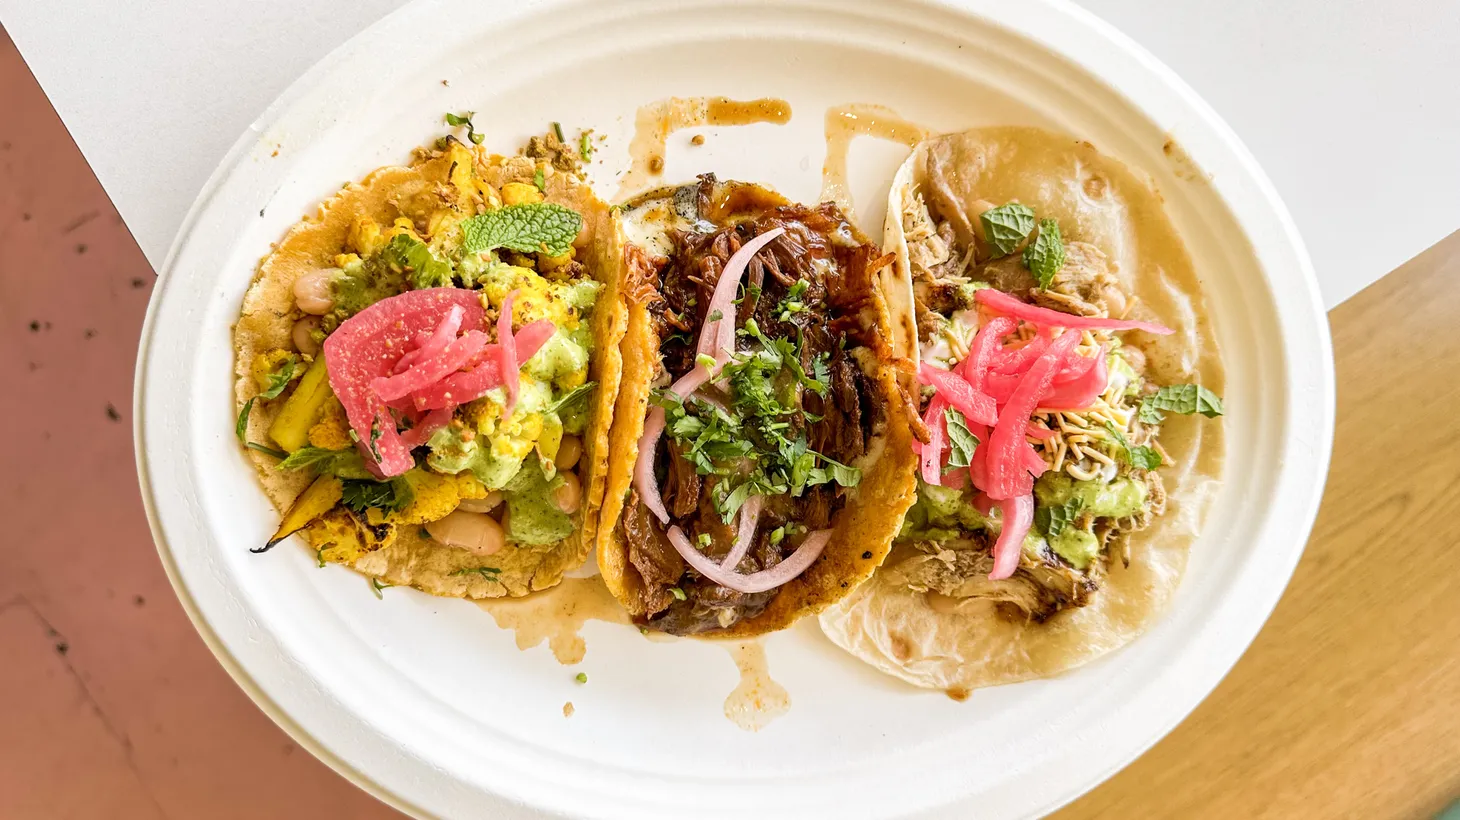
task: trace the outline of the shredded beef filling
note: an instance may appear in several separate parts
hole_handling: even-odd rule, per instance
[[[710,174],[676,192],[675,205],[682,213],[692,208],[696,230],[672,232],[669,258],[658,260],[657,295],[650,308],[659,337],[662,362],[671,382],[695,367],[696,347],[713,291],[728,260],[745,242],[778,226],[786,231],[752,258],[739,291],[735,317],[737,329],[753,318],[766,338],[797,340],[801,366],[811,373],[814,359],[825,356],[828,389],[825,396],[798,386],[795,390],[801,413],[786,417],[794,434],[804,435],[811,449],[848,466],[866,453],[875,427],[885,415],[882,398],[854,355],[857,348],[885,349],[885,342],[873,333],[864,309],[872,297],[876,270],[888,262],[874,245],[864,242],[835,206],[800,207],[757,185],[721,184]],[[685,566],[652,513],[634,495],[619,526],[644,585],[639,597],[650,615],[647,626],[674,634],[694,634],[723,629],[761,613],[778,592],[743,594],[711,582]],[[717,475],[700,475],[670,435],[663,436],[656,457],[656,472],[671,519],[697,544],[708,534],[707,556],[723,558],[735,543],[734,519],[727,525],[715,508]],[[807,488],[800,496],[766,495],[753,545],[737,569],[746,574],[768,569],[794,552],[809,531],[827,528],[845,501],[846,489],[832,483]],[[773,531],[789,524],[776,544],[771,544]],[[756,343],[740,337],[739,349],[746,352]],[[712,395],[728,386],[701,388]]]

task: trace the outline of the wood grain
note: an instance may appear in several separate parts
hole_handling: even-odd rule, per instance
[[[1330,313],[1337,365],[1338,420],[1331,472],[1316,528],[1288,590],[1257,640],[1219,688],[1172,734],[1114,778],[1056,815],[1059,820],[1104,817],[1255,818],[1428,818],[1460,795],[1460,527],[1460,239],[1457,233]]]

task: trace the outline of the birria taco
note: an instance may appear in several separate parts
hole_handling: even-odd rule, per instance
[[[914,494],[914,463],[906,402],[890,365],[888,313],[877,285],[877,272],[892,260],[862,238],[833,204],[804,208],[756,185],[719,182],[707,175],[694,184],[652,192],[627,204],[621,212],[636,254],[627,267],[628,330],[623,344],[624,376],[611,437],[613,455],[598,541],[598,563],[609,588],[640,624],[667,633],[718,636],[753,635],[782,627],[846,595],[881,562]]]
[[[1038,129],[1005,127],[937,137],[919,145],[893,180],[885,239],[897,262],[882,278],[894,321],[896,351],[916,361],[921,415],[928,436],[919,444],[918,499],[905,517],[892,554],[872,579],[820,616],[831,639],[864,661],[908,681],[961,696],[972,688],[1049,675],[1087,662],[1132,640],[1164,609],[1178,584],[1222,465],[1221,426],[1203,418],[1221,415],[1222,367],[1191,262],[1152,188],[1086,143]]]
[[[448,138],[418,152],[409,167],[386,167],[345,188],[291,230],[262,262],[235,329],[237,432],[284,521],[261,552],[297,531],[321,563],[342,563],[387,585],[410,585],[434,594],[469,597],[518,596],[554,585],[584,559],[592,544],[608,458],[607,436],[621,369],[618,349],[626,316],[619,292],[623,247],[610,214],[560,156],[501,157]]]

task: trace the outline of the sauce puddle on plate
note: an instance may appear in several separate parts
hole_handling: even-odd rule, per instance
[[[752,640],[724,645],[741,674],[740,682],[724,701],[724,716],[743,730],[756,732],[790,710],[791,700],[786,689],[770,677],[764,648],[759,641]]]
[[[848,182],[847,162],[850,145],[857,136],[868,136],[899,143],[911,148],[927,137],[928,133],[923,127],[904,119],[894,110],[884,106],[868,104],[849,104],[828,109],[825,116],[826,157],[822,169],[823,182],[819,200],[834,202],[850,220],[853,216],[853,205]]]
[[[498,627],[515,631],[517,648],[525,650],[538,645],[546,640],[557,662],[566,665],[579,663],[585,657],[586,645],[580,633],[583,626],[589,619],[628,625],[629,620],[621,605],[615,600],[599,577],[586,578],[567,578],[551,589],[522,598],[502,598],[477,601],[477,605],[493,617]]]
[[[615,201],[620,201],[649,187],[649,182],[662,173],[668,137],[677,130],[697,126],[735,126],[761,123],[786,124],[791,118],[791,106],[783,99],[769,98],[741,101],[719,96],[684,98],[669,98],[644,105],[637,110],[634,135],[629,148],[631,165],[621,181]]]

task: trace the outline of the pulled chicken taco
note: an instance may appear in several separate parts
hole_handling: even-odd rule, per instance
[[[885,240],[897,263],[883,275],[900,354],[916,362],[920,409],[930,439],[918,445],[917,499],[902,523],[892,555],[870,581],[821,614],[821,626],[834,642],[871,665],[905,680],[962,697],[972,688],[1045,676],[1083,664],[1134,639],[1162,612],[1175,590],[1221,472],[1221,426],[1196,418],[1221,416],[1222,366],[1190,260],[1153,190],[1087,143],[1035,128],[1001,127],[942,136],[921,143],[897,173],[891,190]]]
[[[295,226],[261,263],[235,328],[237,432],[283,522],[261,552],[297,532],[321,562],[346,565],[386,585],[409,585],[433,594],[474,598],[522,595],[552,586],[583,561],[592,544],[608,461],[607,437],[621,370],[618,346],[626,323],[619,283],[624,248],[607,207],[578,178],[544,158],[497,156],[449,137],[417,153],[409,167],[385,167],[344,189]]]
[[[744,636],[776,630],[845,596],[881,562],[914,494],[914,461],[906,395],[898,387],[890,361],[888,316],[876,275],[892,259],[864,239],[833,204],[801,207],[758,185],[719,182],[707,174],[693,184],[651,192],[623,206],[622,215],[636,254],[627,269],[628,330],[623,344],[624,378],[611,435],[612,461],[598,541],[599,566],[610,589],[640,625],[677,635]]]

